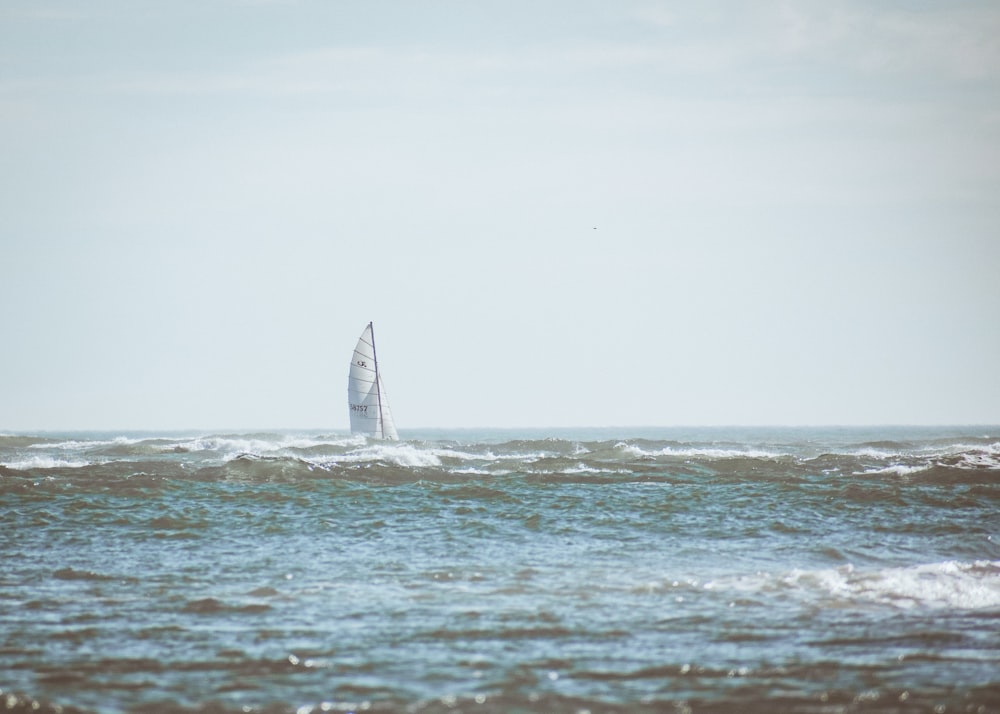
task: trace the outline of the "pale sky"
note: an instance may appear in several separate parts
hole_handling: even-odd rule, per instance
[[[397,427],[523,426],[1000,423],[1000,4],[983,2],[656,2],[612,0],[366,2],[235,0],[3,0],[0,20],[0,430],[290,428],[347,429],[347,373],[354,342],[371,319]]]

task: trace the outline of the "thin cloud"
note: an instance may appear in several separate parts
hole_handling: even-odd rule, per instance
[[[698,4],[694,9],[638,8],[633,14],[637,21],[663,33],[663,42],[672,48],[672,58],[685,68],[726,71],[782,60],[869,74],[898,75],[918,73],[946,79],[991,80],[1000,76],[1000,9],[991,4],[935,5],[922,10],[913,8],[898,9],[867,3],[780,2],[745,5]]]
[[[930,72],[943,77],[972,80],[996,78],[1000,69],[1000,12],[992,7],[969,8],[948,6],[934,7],[925,11],[883,9],[877,6],[813,6],[806,4],[784,4],[779,8],[776,47],[787,54],[831,63],[838,62],[855,69],[874,73],[897,74]]]

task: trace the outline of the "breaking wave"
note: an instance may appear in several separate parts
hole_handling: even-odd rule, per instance
[[[1000,561],[979,560],[971,562],[949,561],[912,566],[869,569],[846,565],[836,568],[816,570],[795,570],[785,573],[759,575],[706,583],[704,588],[749,593],[786,590],[797,597],[812,598],[825,607],[854,607],[865,604],[885,606],[902,610],[921,609],[974,610],[1000,609]]]
[[[679,481],[716,478],[730,480],[887,480],[896,482],[994,484],[1000,471],[1000,437],[959,436],[950,440],[864,441],[825,449],[813,439],[790,438],[782,442],[756,443],[635,439],[578,440],[567,438],[488,440],[442,438],[383,442],[342,434],[255,433],[181,436],[75,435],[65,438],[18,436],[0,436],[0,474],[98,479],[150,475],[168,478],[248,478],[261,480],[322,477],[397,482],[406,480],[504,477],[514,475],[536,478],[598,477],[603,479]]]
[[[0,707],[12,711],[292,712],[719,711],[997,711],[1000,701],[994,628],[1000,612],[1000,428],[981,429],[669,429],[536,432],[422,432],[396,443],[328,432],[0,435],[0,495],[7,527],[0,530],[0,626],[5,636],[0,652]]]

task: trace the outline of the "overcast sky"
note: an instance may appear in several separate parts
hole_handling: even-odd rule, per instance
[[[368,321],[374,319],[380,362],[398,428],[418,427],[767,424],[1000,423],[1000,6],[995,2],[646,2],[641,0],[331,1],[3,0],[0,20],[0,429],[347,428],[347,371],[354,343]]]

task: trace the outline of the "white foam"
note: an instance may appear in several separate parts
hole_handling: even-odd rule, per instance
[[[90,449],[98,447],[117,445],[125,445],[139,443],[142,439],[120,436],[113,439],[101,440],[88,440],[84,441],[76,440],[69,440],[61,442],[51,443],[37,443],[29,445],[28,448],[39,450],[79,450]]]
[[[81,468],[90,465],[88,461],[59,459],[44,455],[1,464],[8,468],[15,470],[45,469],[56,468]]]
[[[531,463],[550,455],[542,453],[507,453],[497,454],[490,451],[479,453],[463,451],[447,447],[434,447],[407,442],[377,441],[369,441],[363,437],[356,437],[360,439],[359,447],[340,454],[319,457],[311,461],[319,465],[328,466],[345,463],[359,463],[379,461],[385,461],[406,467],[442,467],[442,459],[452,459],[464,462],[477,463],[494,463],[508,461]]]
[[[448,448],[432,448],[430,449],[424,449],[436,454],[441,457],[452,458],[467,461],[485,461],[489,462],[496,461],[503,457],[499,457],[491,452],[477,453],[459,451]]]
[[[980,445],[954,444],[943,448],[939,447],[924,449],[911,454],[927,460],[919,465],[907,465],[892,463],[880,468],[872,468],[855,474],[865,475],[880,474],[892,474],[902,476],[908,476],[941,465],[962,469],[977,470],[993,470],[1000,469],[1000,442],[984,446]],[[857,454],[886,460],[901,458],[901,454],[895,453],[862,451]]]
[[[447,450],[432,450],[420,449],[408,443],[402,442],[386,442],[370,445],[361,449],[330,457],[325,457],[315,463],[326,466],[346,463],[360,463],[384,461],[405,467],[434,467],[442,465],[438,451],[447,453]]]
[[[568,474],[572,475],[593,474],[610,474],[631,475],[634,473],[628,469],[618,469],[596,468],[583,463],[579,463],[574,467],[570,467],[554,470],[537,472],[547,474]]]
[[[907,477],[927,470],[932,467],[930,464],[916,465],[909,466],[901,464],[894,464],[883,468],[875,468],[866,470],[862,472],[854,472],[854,475],[894,475],[902,477]]]
[[[1000,443],[995,443],[985,447],[971,447],[961,451],[961,461],[955,464],[958,468],[983,469],[1000,469]]]
[[[653,450],[647,450],[635,445],[624,442],[620,442],[614,447],[628,454],[642,458],[653,458],[661,456],[668,456],[684,458],[703,458],[718,459],[741,458],[780,458],[788,455],[777,452],[755,449],[691,447],[681,448],[667,446],[661,449]]]
[[[380,449],[385,459],[400,466],[409,467],[436,467],[441,465],[440,456],[433,451],[421,450],[409,444],[404,444]]]
[[[359,461],[384,459],[393,460],[393,455],[406,454],[414,465],[441,465],[441,459],[453,459],[469,462],[485,462],[490,463],[506,461],[514,461],[530,463],[549,456],[543,453],[516,453],[496,454],[490,451],[480,453],[461,451],[446,447],[432,447],[404,442],[367,442],[367,448],[349,452],[341,456],[333,457],[332,461],[345,460]]]
[[[799,597],[817,597],[824,601],[855,606],[865,603],[909,610],[918,608],[962,610],[1000,607],[1000,561],[976,561],[970,562],[946,561],[937,563],[873,570],[859,570],[850,565],[831,569],[811,570],[795,570],[779,575],[760,573],[752,577],[722,578],[712,584],[718,589],[731,589],[746,592],[771,592],[787,590]]]
[[[542,475],[569,474],[577,475],[588,474],[594,474],[609,473],[607,470],[595,468],[582,463],[577,463],[577,466],[552,469],[540,468],[542,469],[532,469],[530,473]]]
[[[179,443],[177,447],[194,452],[211,451],[245,453],[250,453],[260,455],[278,450],[275,442],[257,439],[240,439],[225,437],[199,437],[188,441]]]
[[[903,608],[922,607],[957,609],[978,609],[1000,606],[1000,562],[982,561],[969,562],[947,561],[939,563],[900,568],[891,568],[869,573],[848,573],[841,583],[834,582],[837,589],[854,597]]]
[[[588,466],[582,463],[578,463],[576,467],[563,469],[559,472],[567,474],[593,474],[604,473],[603,470]]]
[[[326,446],[333,448],[341,448],[364,445],[366,441],[363,436],[351,436],[335,439],[324,439],[287,435],[275,439],[253,438],[244,438],[228,436],[209,436],[199,437],[163,447],[167,451],[179,448],[195,452],[219,452],[224,459],[229,460],[243,454],[249,454],[258,456],[273,455],[292,449],[307,449]]]

